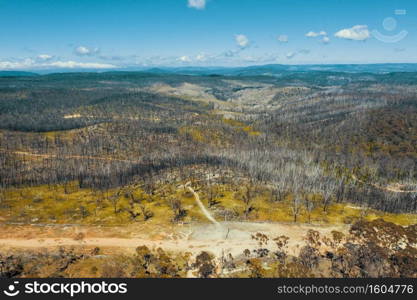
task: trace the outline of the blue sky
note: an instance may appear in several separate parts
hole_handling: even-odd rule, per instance
[[[236,66],[275,63],[279,64],[417,62],[417,1],[412,0],[266,0],[69,0],[0,0],[0,69],[84,68],[95,69],[164,66]]]

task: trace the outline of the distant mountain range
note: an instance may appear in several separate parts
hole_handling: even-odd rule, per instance
[[[211,75],[215,74],[222,75],[233,75],[248,76],[261,75],[278,76],[292,72],[302,72],[317,71],[334,72],[357,73],[379,73],[402,72],[417,72],[417,64],[335,64],[297,65],[291,65],[271,64],[269,65],[238,67],[233,68],[227,67],[188,67],[164,68],[155,68],[147,69],[146,72],[157,73],[171,73],[191,75]]]
[[[197,75],[217,75],[224,76],[228,75],[237,76],[281,76],[289,73],[308,72],[313,71],[352,73],[371,73],[376,74],[396,72],[417,72],[417,64],[407,63],[388,63],[384,64],[323,64],[301,65],[288,65],[274,64],[243,67],[170,67],[146,68],[126,68],[103,70],[99,72],[144,72],[156,74],[168,74]],[[16,71],[0,71],[0,77],[10,77],[37,76],[41,74],[77,72],[97,72],[97,70],[73,69],[55,69],[53,70],[40,70],[36,72]]]
[[[39,74],[33,72],[19,71],[0,71],[0,77],[25,77],[34,76],[38,76]]]

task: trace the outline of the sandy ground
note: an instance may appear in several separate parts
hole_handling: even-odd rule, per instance
[[[153,248],[161,247],[165,250],[175,252],[190,252],[195,255],[203,251],[208,251],[216,255],[220,255],[230,253],[235,256],[243,253],[245,249],[253,249],[257,248],[257,242],[250,236],[258,232],[268,235],[271,239],[281,235],[285,235],[290,237],[289,244],[289,253],[297,254],[300,248],[304,243],[304,237],[308,229],[313,229],[327,235],[332,230],[347,231],[347,226],[330,226],[326,227],[307,225],[272,223],[234,222],[223,222],[218,225],[212,224],[198,224],[173,227],[175,228],[172,232],[168,232],[162,231],[157,234],[153,233],[152,236],[144,232],[137,234],[132,238],[107,237],[104,232],[101,238],[98,231],[90,238],[88,230],[84,230],[85,238],[80,240],[74,239],[74,234],[68,232],[68,236],[61,233],[61,236],[47,237],[14,238],[9,235],[0,239],[0,249],[49,249],[63,246],[113,248],[129,253],[134,251],[136,247],[143,245]],[[270,241],[266,247],[272,250],[276,250],[274,242]],[[113,231],[117,231],[117,228],[112,228]]]
[[[199,208],[204,215],[210,222],[219,227],[220,227],[220,225],[211,214],[205,207],[203,203],[201,201],[199,196],[190,185],[192,183],[188,182],[185,186],[186,186],[188,190],[192,193]]]
[[[323,235],[327,235],[334,229],[345,233],[348,229],[348,225],[328,226],[318,226],[289,223],[225,222],[217,222],[200,200],[198,195],[192,188],[188,182],[185,186],[193,194],[196,202],[202,212],[211,223],[205,224],[193,224],[170,226],[123,226],[117,227],[71,226],[52,224],[43,226],[23,225],[0,226],[0,249],[10,250],[17,249],[21,250],[28,249],[34,250],[41,249],[49,249],[66,246],[87,248],[96,247],[104,249],[111,249],[124,252],[133,252],[137,246],[145,245],[152,249],[160,247],[167,251],[178,252],[189,252],[195,255],[203,251],[207,251],[219,256],[230,253],[234,256],[242,254],[245,249],[253,250],[259,247],[258,242],[251,237],[257,233],[263,233],[272,239],[282,235],[289,237],[288,253],[297,255],[301,247],[305,244],[304,237],[309,229],[317,230]],[[262,247],[273,251],[277,248],[272,240]]]

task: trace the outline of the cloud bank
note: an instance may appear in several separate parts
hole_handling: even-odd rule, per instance
[[[335,33],[336,37],[344,39],[361,41],[369,39],[370,37],[371,36],[367,25],[356,25],[350,28],[344,29],[343,29]]]
[[[117,68],[117,66],[110,64],[91,62],[79,62],[70,60],[66,61],[52,61],[40,62],[29,58],[24,60],[16,61],[0,61],[0,70],[12,70],[35,69],[57,68],[68,69],[110,69]]]

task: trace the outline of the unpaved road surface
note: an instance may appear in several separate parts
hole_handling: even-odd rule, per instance
[[[137,160],[119,159],[110,157],[88,156],[89,155],[68,155],[46,154],[40,154],[22,151],[6,151],[2,149],[0,149],[0,151],[12,154],[37,158],[46,159],[54,158],[75,159],[95,160],[108,161],[112,161],[130,163],[141,163],[139,162],[141,161]]]
[[[218,226],[220,226],[220,223],[217,222],[211,214],[205,207],[201,201],[198,194],[195,192],[193,188],[189,185],[191,183],[188,183],[185,185],[187,188],[193,195],[197,204],[202,212],[209,221],[214,224]]]
[[[0,248],[6,248],[8,249],[19,248],[31,249],[52,248],[64,246],[87,247],[114,248],[121,249],[127,252],[133,252],[137,246],[145,245],[151,248],[156,248],[160,247],[167,251],[178,252],[190,252],[195,255],[203,251],[208,251],[218,256],[224,253],[230,253],[234,256],[242,254],[245,249],[253,250],[258,247],[257,242],[250,237],[257,232],[261,232],[269,236],[271,239],[281,235],[285,235],[289,237],[289,253],[297,254],[300,248],[304,243],[304,236],[310,228],[318,231],[322,234],[329,234],[332,230],[347,231],[347,226],[328,226],[324,227],[320,226],[274,223],[236,222],[222,222],[218,224],[198,224],[182,226],[178,226],[173,233],[161,232],[161,238],[150,237],[143,233],[139,236],[131,238],[103,237],[87,237],[81,240],[76,240],[72,237],[48,237],[24,239],[25,238],[0,238]],[[269,242],[266,247],[273,251],[276,250],[275,246],[273,242]]]
[[[373,186],[374,188],[390,192],[399,193],[417,193],[417,190],[405,190],[401,189],[401,185],[399,184],[393,185],[389,185],[385,187],[375,184],[371,183],[367,183],[360,179],[355,175],[352,175],[352,178],[357,181],[363,184],[365,184]]]
[[[112,237],[96,235],[92,238],[86,230],[85,238],[77,239],[68,234],[42,236],[36,235],[32,229],[33,234],[27,234],[28,238],[21,237],[15,238],[19,234],[0,237],[0,248],[6,249],[27,248],[36,249],[60,247],[66,246],[112,248],[122,249],[126,252],[134,251],[136,247],[145,245],[152,249],[160,247],[165,250],[175,252],[190,252],[195,255],[205,250],[219,256],[230,253],[234,256],[242,254],[245,249],[252,250],[259,247],[257,242],[251,236],[259,232],[267,235],[271,240],[282,235],[289,237],[289,254],[298,254],[299,250],[305,242],[304,238],[309,228],[317,231],[326,236],[334,229],[345,233],[348,229],[348,225],[328,226],[305,225],[290,223],[227,222],[217,222],[211,214],[204,206],[198,195],[188,183],[184,186],[192,193],[201,211],[212,224],[190,224],[183,226],[175,226],[169,230],[165,229],[158,233],[157,238],[142,230],[135,233],[134,237],[128,237],[124,238],[117,236]],[[271,241],[263,247],[272,251],[276,250],[275,242]],[[120,227],[120,232],[124,231],[126,227]],[[78,229],[82,233],[82,225]],[[117,228],[111,229],[117,232]]]

